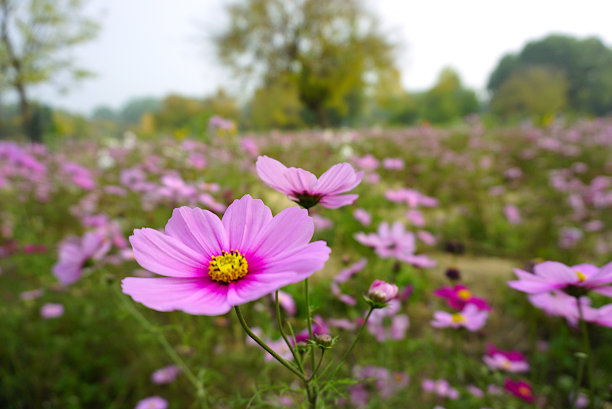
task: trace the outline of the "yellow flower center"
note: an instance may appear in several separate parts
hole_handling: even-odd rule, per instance
[[[469,300],[471,297],[471,292],[466,289],[462,289],[457,292],[458,297],[464,300]]]
[[[209,269],[208,273],[212,280],[219,282],[228,283],[236,281],[246,275],[248,271],[248,264],[246,259],[240,252],[233,250],[229,252],[223,251],[221,255],[212,257],[209,265]]]
[[[502,367],[505,369],[509,369],[511,368],[511,364],[510,361],[506,360],[504,362],[503,360]]]
[[[452,319],[453,323],[460,323],[465,322],[465,317],[459,313],[456,313],[452,315]]]
[[[586,275],[583,273],[577,270],[575,270],[575,272],[578,278],[579,282],[583,283],[586,279]]]
[[[520,386],[518,389],[519,394],[522,396],[526,397],[530,397],[531,395],[531,390],[525,386]]]

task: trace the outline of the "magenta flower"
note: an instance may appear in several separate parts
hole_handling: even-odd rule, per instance
[[[291,199],[305,208],[310,208],[319,203],[324,207],[333,209],[352,204],[357,198],[358,194],[343,194],[355,188],[360,182],[363,176],[363,172],[356,172],[350,164],[344,163],[334,165],[317,179],[315,175],[303,169],[291,167],[287,168],[280,162],[266,156],[260,156],[256,163],[257,174],[267,185],[280,192],[285,194]]]
[[[505,206],[503,210],[505,216],[509,223],[515,225],[520,223],[521,221],[521,217],[519,209],[514,205],[509,204]]]
[[[258,299],[286,285],[304,280],[322,267],[329,257],[330,249],[323,241],[309,243],[314,231],[313,221],[306,211],[293,206],[273,217],[268,206],[246,194],[241,200],[236,200],[229,206],[221,220],[213,213],[201,209],[183,207],[175,209],[165,228],[165,234],[149,228],[137,229],[130,238],[136,260],[143,268],[167,277],[157,278],[143,278],[127,277],[122,282],[123,292],[150,308],[160,311],[181,310],[189,314],[208,315],[221,315],[227,313],[232,307]]]
[[[170,383],[180,374],[181,370],[177,365],[170,365],[159,369],[153,372],[151,376],[151,381],[156,384],[166,384]]]
[[[539,294],[554,290],[571,291],[575,289],[586,290],[591,290],[598,293],[612,297],[612,262],[601,268],[588,264],[581,264],[570,267],[558,262],[547,261],[535,265],[534,270],[534,275],[519,269],[514,270],[519,280],[513,281],[509,281],[508,284],[511,288],[531,294]]]
[[[64,308],[62,304],[52,303],[47,303],[41,307],[40,312],[41,317],[46,319],[57,318],[63,315],[64,311]]]
[[[169,403],[164,399],[158,396],[153,396],[140,400],[136,405],[135,409],[167,409]]]
[[[434,312],[434,319],[431,323],[432,326],[438,328],[446,328],[444,327],[458,328],[463,327],[471,331],[476,331],[482,328],[486,322],[488,315],[488,311],[480,311],[477,307],[472,304],[468,304],[460,313],[453,313],[453,314],[441,311]]]
[[[96,232],[90,232],[85,234],[82,238],[76,237],[69,237],[63,241],[60,245],[58,262],[54,265],[52,270],[54,274],[62,284],[67,285],[76,282],[81,276],[83,268],[88,260],[92,259],[95,260],[100,259],[110,249],[111,243],[100,234]]]
[[[492,344],[488,344],[486,355],[482,359],[488,367],[494,370],[502,370],[515,373],[525,372],[529,370],[529,365],[525,357],[519,351],[505,351],[497,349]]]
[[[356,208],[353,213],[353,217],[360,223],[364,226],[368,226],[371,224],[372,218],[370,214],[365,210],[361,208]]]
[[[513,395],[529,403],[533,403],[534,399],[533,391],[531,385],[524,381],[514,381],[510,379],[506,379],[504,386],[507,391]]]
[[[480,310],[485,310],[490,311],[491,307],[484,298],[475,297],[468,289],[468,288],[462,285],[456,285],[453,287],[446,286],[434,291],[435,295],[446,299],[449,307],[459,310],[461,310],[468,304],[473,304]]]

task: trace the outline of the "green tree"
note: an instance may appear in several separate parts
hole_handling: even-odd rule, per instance
[[[530,66],[522,70],[515,72],[503,82],[491,101],[491,108],[493,112],[503,117],[530,116],[540,120],[562,111],[566,107],[568,83],[563,73],[539,66]]]
[[[126,124],[137,124],[145,113],[155,113],[160,109],[162,102],[160,99],[152,97],[140,97],[131,99],[124,104],[118,114],[118,118]]]
[[[393,67],[393,54],[395,47],[381,32],[376,18],[363,5],[360,0],[246,0],[240,3],[229,6],[230,27],[215,39],[220,60],[233,69],[238,77],[256,80],[261,88],[269,87],[280,79],[294,83],[300,103],[315,116],[319,125],[325,127],[330,124],[330,114],[339,117],[349,116],[368,89],[375,87],[382,72]]]
[[[604,115],[612,111],[612,50],[596,38],[577,39],[569,36],[559,35],[553,35],[526,44],[520,53],[506,55],[500,62],[489,78],[488,87],[494,97],[501,88],[506,80],[516,73],[533,66],[545,67],[550,70],[563,74],[567,82],[567,107],[575,112],[599,115]]]
[[[90,73],[76,67],[67,52],[71,47],[94,38],[99,28],[93,21],[81,15],[83,0],[0,0],[0,66],[3,71],[2,77],[6,85],[14,90],[18,96],[24,132],[33,141],[40,141],[42,136],[39,127],[33,121],[36,117],[33,111],[31,102],[28,95],[28,89],[34,85],[55,80],[59,86],[64,85],[62,79],[82,79]]]
[[[450,68],[445,68],[440,74],[436,84],[429,90],[420,97],[421,118],[433,123],[442,124],[446,124],[458,120],[467,115],[478,111],[479,105],[478,100],[474,91],[468,89],[463,86],[459,76],[455,71]]]

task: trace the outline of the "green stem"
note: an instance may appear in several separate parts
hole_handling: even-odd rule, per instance
[[[147,320],[126,298],[119,294],[121,299],[127,310],[133,317],[137,319],[145,329],[156,335],[157,339],[165,351],[175,364],[179,366],[183,372],[195,388],[199,397],[205,396],[205,391],[204,387],[167,340],[161,331]]]
[[[580,321],[582,336],[583,348],[586,355],[587,362],[586,362],[588,378],[589,390],[589,398],[594,399],[593,364],[593,362],[590,344],[587,324],[584,318],[584,314],[582,306],[579,298],[577,296],[576,300],[578,305],[578,309]]]
[[[281,357],[274,351],[264,342],[255,334],[251,331],[246,322],[238,306],[234,306],[234,310],[241,325],[250,338],[252,339],[265,350],[271,355],[280,363],[292,372],[301,379],[304,380],[306,379],[302,374],[287,361]]]
[[[580,385],[581,385],[584,372],[584,358],[579,357],[579,364],[578,368],[577,379],[574,388],[574,393],[573,395],[574,399],[573,406],[575,409],[577,408],[577,404],[580,393]]]
[[[314,370],[315,362],[314,349],[313,351],[314,346],[313,341],[314,341],[312,325],[312,321],[310,305],[309,296],[309,283],[307,277],[304,282],[305,282],[305,301],[307,309],[307,324],[309,336],[311,357],[311,369]]]
[[[318,371],[320,367],[323,360],[324,355],[326,350],[323,348],[321,348],[321,354],[318,362],[310,377],[311,378],[308,378],[309,381],[312,380]]]
[[[328,380],[332,380],[335,375],[354,348],[362,333],[374,309],[375,308],[371,307],[367,314],[356,336],[348,350],[346,351],[330,375]],[[321,377],[324,375],[328,368],[326,368],[321,375]]]
[[[280,333],[285,342],[287,346],[291,352],[298,367],[305,377],[305,372],[302,364],[297,352],[284,332],[282,323],[280,307],[279,298],[279,291],[277,290],[275,294],[276,308],[277,321]]]

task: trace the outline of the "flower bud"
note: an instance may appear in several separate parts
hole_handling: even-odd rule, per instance
[[[396,285],[392,284],[379,280],[375,280],[372,284],[365,299],[373,308],[382,308],[386,306],[388,302],[397,297],[398,292],[398,288]]]
[[[314,339],[317,345],[318,346],[322,348],[328,348],[332,346],[334,342],[333,338],[328,334],[314,334]]]

